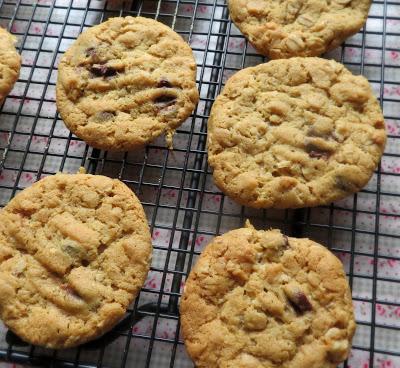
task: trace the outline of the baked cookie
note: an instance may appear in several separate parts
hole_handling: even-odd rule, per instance
[[[147,275],[151,256],[151,239],[144,211],[139,201],[127,186],[120,181],[97,175],[78,174],[74,175],[58,174],[41,180],[17,195],[0,213],[0,317],[8,327],[27,342],[51,348],[65,348],[75,346],[102,335],[116,324],[125,314],[127,307],[137,295]]]
[[[240,71],[228,80],[224,89],[213,105],[208,125],[208,145],[209,163],[214,169],[214,179],[217,186],[229,196],[243,205],[261,208],[292,208],[316,206],[329,203],[358,191],[367,184],[383,153],[386,137],[382,112],[367,80],[361,76],[354,76],[342,65],[334,61],[317,58],[293,58],[273,61]]]
[[[186,282],[180,308],[183,337],[188,352],[198,368],[270,368],[274,367],[289,368],[333,368],[347,358],[355,330],[355,324],[350,290],[341,262],[327,249],[308,239],[288,238],[277,230],[259,231],[252,228],[234,230],[214,239],[204,250]]]
[[[285,0],[281,1],[265,0],[228,0],[230,15],[235,24],[259,52],[274,59],[281,58],[287,58],[295,56],[317,56],[340,45],[346,38],[358,32],[366,22],[372,0],[334,0],[330,1],[322,0]]]
[[[57,106],[61,116],[68,128],[75,134],[93,147],[108,150],[131,150],[147,144],[165,131],[170,147],[173,132],[192,112],[198,100],[198,93],[195,80],[196,76],[196,65],[191,48],[181,37],[170,28],[152,19],[129,17],[112,18],[83,32],[62,57],[58,68],[57,93]]]
[[[21,64],[21,58],[14,46],[16,41],[15,37],[13,36],[4,29],[0,27],[0,104],[9,93],[13,87],[19,75]]]

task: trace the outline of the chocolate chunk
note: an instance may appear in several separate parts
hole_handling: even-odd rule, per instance
[[[154,105],[157,110],[157,113],[164,114],[170,114],[175,112],[177,108],[176,105],[177,99],[175,95],[168,94],[164,94],[159,96],[154,99]]]
[[[171,88],[173,87],[171,83],[167,80],[165,79],[161,79],[163,80],[160,80],[157,86],[157,87],[162,88]]]
[[[103,244],[100,244],[98,248],[97,249],[98,255],[102,254],[107,248],[107,246]]]
[[[114,118],[115,117],[115,113],[114,112],[102,111],[97,113],[96,112],[95,116],[94,116],[97,122],[105,122]]]
[[[94,64],[90,69],[91,73],[96,76],[99,77],[103,76],[104,77],[108,77],[116,75],[117,71],[115,69],[104,64]]]
[[[300,286],[295,283],[291,282],[291,283],[284,285],[283,290],[291,304],[296,311],[296,312],[301,313],[308,311],[310,311],[313,309],[311,304],[309,300],[303,291]]]
[[[288,249],[290,246],[288,238],[286,235],[283,235],[284,243],[284,249]]]
[[[311,304],[307,297],[303,292],[299,291],[295,292],[295,293],[288,295],[290,301],[294,308],[299,312],[303,312],[310,311],[313,309]]]
[[[95,55],[96,53],[96,51],[94,47],[91,47],[87,49],[86,48],[85,53],[86,57],[90,57]]]
[[[81,261],[82,266],[85,267],[89,266],[90,262],[88,260],[84,259]]]
[[[326,160],[329,158],[329,153],[325,151],[310,151],[309,154],[310,157],[313,158],[322,158]]]
[[[324,150],[317,146],[311,143],[308,143],[305,148],[311,158],[322,158],[326,160],[328,159],[332,152]]]
[[[358,191],[359,188],[355,184],[351,182],[347,179],[342,176],[336,176],[335,179],[335,183],[338,188],[343,191],[348,192],[354,192]]]
[[[283,243],[279,250],[279,257],[282,257],[285,251],[290,248],[290,246],[289,241],[287,236],[282,234],[283,242]]]
[[[158,97],[153,101],[156,103],[156,104],[162,106],[160,107],[164,107],[172,105],[176,102],[176,97],[172,95],[162,95]]]

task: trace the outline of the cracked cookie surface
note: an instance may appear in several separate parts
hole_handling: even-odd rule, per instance
[[[131,150],[147,144],[165,132],[169,146],[174,131],[192,112],[198,100],[198,93],[195,80],[196,76],[196,65],[191,48],[179,35],[170,28],[154,20],[140,17],[119,17],[110,19],[83,32],[66,52],[59,63],[57,86],[57,104],[60,114],[68,128],[75,134],[93,147],[109,150]]]
[[[350,290],[341,262],[327,249],[311,240],[286,237],[277,230],[258,231],[251,227],[234,230],[214,239],[201,254],[186,282],[180,308],[184,341],[189,354],[197,367],[212,368],[334,368],[348,356],[355,329],[355,324]]]
[[[18,78],[20,70],[21,64],[21,58],[14,46],[16,41],[15,37],[8,32],[4,29],[0,27],[0,104],[9,93],[13,87]]]
[[[273,59],[286,58],[297,56],[317,56],[338,46],[347,38],[359,31],[365,23],[371,3],[371,0],[285,0],[281,1],[265,0],[229,0],[228,3],[231,17],[235,24],[259,52]]]
[[[208,160],[214,170],[213,174],[216,185],[229,196],[241,204],[261,208],[298,208],[326,204],[358,191],[367,184],[382,155],[386,140],[386,134],[382,112],[367,80],[361,76],[354,76],[342,65],[334,61],[317,58],[292,58],[273,61],[239,71],[227,81],[226,86],[213,105],[208,124]]]
[[[24,340],[33,344],[54,348],[65,348],[75,346],[102,335],[114,326],[125,314],[127,307],[137,295],[147,275],[149,268],[152,246],[147,220],[141,204],[131,190],[122,182],[98,175],[76,174],[77,175],[59,174],[42,179],[18,194],[0,213],[0,316],[6,325]]]

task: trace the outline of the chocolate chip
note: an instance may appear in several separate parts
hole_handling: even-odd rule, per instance
[[[85,267],[89,266],[90,262],[87,260],[83,259],[81,262],[83,267]]]
[[[168,104],[172,102],[175,102],[176,98],[175,96],[169,95],[161,95],[155,99],[155,103],[159,103],[163,104],[167,103]]]
[[[283,235],[284,243],[284,249],[288,249],[290,246],[288,238],[286,235]]]
[[[317,146],[311,143],[308,143],[305,148],[311,158],[322,158],[326,160],[328,159],[332,152],[324,150]]]
[[[153,101],[156,103],[156,104],[161,106],[164,107],[172,105],[176,102],[176,97],[172,95],[162,95],[158,97]]]
[[[99,77],[103,76],[104,77],[108,77],[116,75],[117,71],[115,69],[104,64],[94,64],[90,69],[91,73],[96,76]]]
[[[303,312],[310,311],[313,309],[311,304],[307,297],[303,292],[299,291],[295,292],[295,293],[288,295],[290,301],[294,308],[299,312]]]
[[[296,312],[301,313],[312,310],[312,306],[309,300],[299,285],[294,282],[289,283],[284,285],[283,290],[287,297],[291,305],[292,305]]]
[[[310,151],[309,154],[310,157],[313,158],[322,158],[326,160],[329,158],[329,153],[325,151]]]
[[[290,248],[290,246],[289,241],[287,236],[282,234],[283,242],[283,243],[280,249],[279,250],[279,257],[282,257],[285,251]]]
[[[98,255],[102,254],[107,248],[107,246],[103,244],[100,244],[98,248],[97,249]]]
[[[91,47],[87,49],[86,48],[85,53],[86,57],[90,57],[95,55],[96,53],[96,51],[94,47]]]
[[[359,189],[355,184],[351,182],[347,179],[342,176],[336,176],[335,179],[335,183],[338,188],[343,191],[348,192],[355,192]]]
[[[165,79],[161,79],[158,84],[157,87],[162,88],[171,88],[173,87],[171,83],[167,80]]]
[[[114,112],[102,111],[101,112],[97,112],[94,116],[97,122],[105,122],[114,118],[115,117],[115,113]]]

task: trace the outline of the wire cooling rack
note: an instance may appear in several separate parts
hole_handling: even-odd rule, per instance
[[[357,368],[400,368],[400,253],[400,220],[400,1],[374,1],[365,29],[346,41],[344,45],[325,56],[344,62],[355,74],[361,73],[369,79],[384,110],[389,137],[386,151],[381,164],[366,188],[358,194],[325,207],[292,211],[272,210],[258,211],[240,207],[219,192],[214,186],[206,158],[206,125],[212,103],[228,77],[238,70],[264,61],[246,41],[230,20],[225,2],[221,0],[142,0],[129,2],[24,0],[18,1],[0,0],[0,25],[7,28],[18,37],[18,46],[23,62],[20,79],[0,110],[0,206],[4,206],[16,193],[40,178],[60,171],[75,172],[83,165],[90,173],[103,174],[123,180],[140,198],[146,211],[153,235],[154,253],[152,267],[143,289],[124,320],[103,338],[76,349],[53,351],[27,345],[0,324],[0,367],[18,364],[59,367],[194,367],[183,348],[178,315],[178,304],[184,282],[193,263],[202,249],[213,236],[241,226],[248,217],[257,228],[277,227],[293,236],[307,236],[326,245],[336,253],[344,263],[352,287],[358,327],[349,361],[343,366]],[[58,61],[63,52],[84,29],[111,17],[123,15],[138,15],[154,18],[170,26],[183,36],[192,46],[197,62],[197,81],[202,98],[194,113],[180,128],[174,138],[174,150],[168,150],[161,138],[141,151],[128,153],[109,153],[90,148],[70,133],[57,115],[55,101],[55,85]]]

